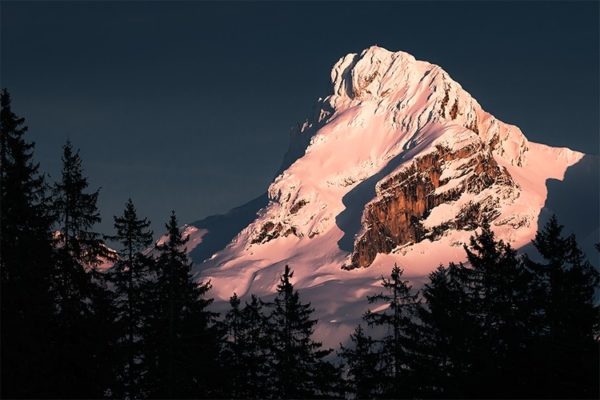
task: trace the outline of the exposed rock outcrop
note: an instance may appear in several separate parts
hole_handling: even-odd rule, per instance
[[[484,214],[492,221],[500,214],[494,209],[502,192],[510,197],[517,187],[506,169],[499,166],[490,153],[479,140],[456,151],[438,144],[435,151],[417,158],[409,165],[380,182],[376,188],[377,198],[366,205],[362,219],[364,232],[356,239],[350,265],[344,268],[366,267],[370,265],[378,253],[389,253],[396,247],[438,237],[449,229],[475,229]],[[433,208],[441,204],[457,201],[466,192],[473,198],[493,186],[498,189],[476,201],[471,201],[454,216],[448,215],[449,219],[435,226],[428,228],[422,224]],[[452,170],[451,174],[444,172]]]
[[[279,237],[286,237],[292,234],[297,236],[297,231],[294,226],[284,227],[284,225],[280,222],[276,224],[270,221],[263,224],[258,234],[254,238],[251,243],[253,244],[260,243],[265,243]]]

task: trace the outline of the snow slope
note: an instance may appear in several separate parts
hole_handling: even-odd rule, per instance
[[[267,190],[268,199],[262,197],[227,216],[196,223],[188,231],[191,238],[188,250],[194,259],[196,279],[211,281],[216,302],[227,300],[234,292],[243,297],[251,293],[267,297],[273,294],[284,265],[288,263],[295,273],[293,281],[304,299],[312,302],[319,320],[317,334],[328,346],[335,346],[349,334],[367,308],[365,295],[377,290],[379,277],[388,274],[395,263],[403,267],[406,275],[417,287],[437,265],[465,259],[462,246],[473,233],[473,226],[458,228],[457,219],[469,204],[477,203],[494,216],[493,229],[516,248],[526,245],[534,237],[539,215],[547,196],[546,179],[562,179],[568,167],[578,162],[584,155],[566,148],[556,148],[529,142],[517,127],[501,122],[488,113],[439,66],[418,60],[404,52],[393,52],[374,46],[358,54],[348,54],[335,64],[331,73],[333,93],[318,102],[317,111],[293,136],[281,171]],[[417,175],[415,182],[432,171],[418,170],[429,159],[435,159],[432,195],[441,202],[423,212],[420,222],[426,231],[445,226],[435,234],[402,242],[388,251],[379,252],[364,268],[342,269],[350,265],[360,240],[377,234],[365,211],[397,199],[394,194],[405,189],[398,177]],[[484,167],[492,171],[492,178],[480,184]],[[212,237],[212,241],[203,248],[203,238]],[[423,208],[417,201],[410,207]],[[395,184],[394,193],[386,189]]]

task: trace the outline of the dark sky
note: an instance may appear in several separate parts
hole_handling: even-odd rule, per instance
[[[101,187],[102,231],[109,233],[114,213],[119,213],[128,197],[132,197],[140,212],[151,219],[155,230],[159,230],[173,208],[183,222],[190,222],[211,214],[224,212],[264,192],[274,175],[286,150],[290,128],[305,119],[317,98],[329,94],[330,67],[343,55],[376,44],[392,50],[405,50],[418,58],[441,65],[490,112],[502,120],[519,126],[530,140],[599,154],[598,2],[444,2],[369,2],[208,3],[204,2],[1,2],[1,85],[12,93],[14,111],[26,117],[42,168],[54,177],[59,175],[61,146],[68,137],[79,147],[92,187]]]

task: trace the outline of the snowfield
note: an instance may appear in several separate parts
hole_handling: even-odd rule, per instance
[[[488,154],[513,177],[514,186],[495,184],[476,193],[465,191],[458,199],[435,206],[422,222],[427,229],[453,220],[469,202],[492,202],[499,215],[492,224],[497,235],[517,248],[529,243],[538,228],[538,218],[546,200],[548,179],[562,180],[567,169],[583,157],[583,153],[529,142],[517,127],[501,122],[488,113],[439,66],[418,60],[405,52],[393,52],[374,46],[358,54],[348,54],[336,63],[331,72],[333,93],[318,103],[317,111],[293,136],[281,170],[268,189],[266,198],[258,199],[219,219],[199,221],[185,231],[191,237],[187,248],[195,262],[195,278],[201,281],[211,280],[217,308],[225,309],[225,303],[234,292],[243,298],[251,294],[269,298],[273,293],[285,264],[294,270],[293,282],[303,300],[312,302],[319,322],[316,335],[327,346],[336,346],[346,339],[367,309],[366,295],[378,291],[380,276],[389,274],[394,263],[401,266],[406,276],[417,288],[439,264],[465,260],[463,245],[474,232],[460,229],[445,231],[439,238],[396,246],[390,253],[379,253],[368,268],[342,269],[349,262],[355,241],[367,228],[363,213],[367,205],[380,200],[381,184],[410,167],[415,160],[443,148],[456,153],[471,146],[482,149],[476,154]],[[440,177],[445,182],[434,190],[439,195],[459,187],[478,171],[464,172],[474,156],[444,162]],[[201,249],[212,233],[214,252],[204,254]]]

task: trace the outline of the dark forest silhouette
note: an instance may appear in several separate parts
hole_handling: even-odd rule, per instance
[[[414,290],[402,276],[402,268],[393,266],[390,276],[382,277],[381,292],[368,295],[369,303],[388,306],[364,314],[364,321],[338,350],[325,349],[313,336],[317,321],[312,317],[314,310],[293,286],[291,268],[284,265],[274,301],[268,303],[255,296],[243,301],[232,293],[229,310],[222,316],[211,311],[210,282],[194,283],[184,237],[173,212],[166,224],[166,238],[149,251],[153,241],[148,219],[138,216],[134,203],[129,199],[121,215],[114,217],[114,235],[105,238],[93,229],[100,220],[97,203],[99,192],[90,190],[79,154],[68,141],[63,148],[61,178],[51,185],[33,158],[34,144],[27,141],[24,120],[12,112],[9,93],[5,89],[1,96],[0,129],[0,164],[1,392],[3,398],[599,398],[599,310],[594,301],[600,280],[597,270],[586,260],[573,235],[567,237],[554,217],[537,234],[532,244],[543,261],[535,262],[495,237],[487,221],[465,247],[469,265],[453,264],[437,268],[420,291]],[[107,260],[115,263],[108,270],[100,271],[98,265]],[[105,239],[118,244],[116,253],[107,249]]]

